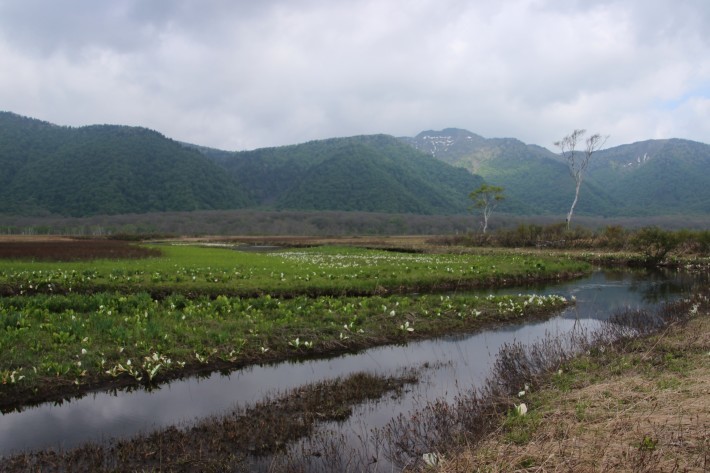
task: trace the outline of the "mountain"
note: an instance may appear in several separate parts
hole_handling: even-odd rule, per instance
[[[111,125],[96,125],[76,128],[60,126],[7,112],[0,112],[0,213],[31,216],[52,215],[79,217],[83,216],[222,209],[349,211],[443,215],[470,213],[469,193],[484,182],[504,187],[506,198],[497,211],[529,215],[565,215],[574,196],[574,183],[563,160],[548,149],[511,138],[488,139],[465,130],[451,128],[440,131],[425,131],[414,137],[397,138],[387,135],[369,135],[313,141],[294,145],[237,152],[231,152],[177,142],[146,128]],[[645,141],[601,150],[594,154],[583,183],[576,214],[600,216],[710,215],[710,145],[686,140],[670,139]]]
[[[100,125],[77,128],[63,127],[5,112],[0,112],[0,200],[3,213],[27,215],[53,214],[71,216],[237,208],[245,207],[251,204],[245,193],[213,162],[197,152],[146,128]]]
[[[671,139],[667,140],[652,140],[601,150],[593,155],[582,186],[575,213],[599,216],[623,216],[677,214],[709,214],[710,208],[710,145],[686,140]],[[430,154],[442,161],[479,174],[488,182],[505,188],[505,194],[534,208],[534,214],[563,214],[569,209],[574,195],[574,183],[565,164],[557,154],[539,146],[526,144],[514,138],[487,139],[464,130],[450,128],[439,131],[425,131],[413,138],[403,137],[401,141]]]
[[[249,193],[250,197],[268,208],[298,210],[333,210],[428,214],[443,214],[466,213],[470,203],[467,194],[483,183],[482,179],[462,169],[444,164],[388,135],[367,135],[307,142],[303,144],[230,153],[216,150],[202,150],[205,154],[227,170],[232,178]]]
[[[631,214],[642,215],[675,214],[710,214],[710,146],[702,143],[679,139],[666,140],[650,140],[603,150],[594,155],[589,168],[589,180],[597,185],[604,185],[607,192],[620,202],[625,202]]]
[[[41,215],[82,216],[194,210],[252,208],[266,210],[321,210],[432,214],[466,213],[470,204],[467,194],[482,183],[482,179],[463,169],[450,166],[387,135],[377,135],[327,139],[296,145],[242,152],[230,152],[177,142],[146,128],[108,125],[97,125],[75,128],[65,127],[0,111],[0,213],[19,215]]]

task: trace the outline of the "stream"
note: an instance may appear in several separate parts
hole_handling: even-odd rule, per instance
[[[574,325],[591,328],[622,308],[645,308],[688,293],[695,278],[685,273],[653,273],[611,270],[599,270],[584,278],[552,285],[482,291],[476,294],[528,293],[555,294],[576,298],[576,304],[547,320],[502,326],[472,334],[413,342],[403,346],[386,346],[332,358],[249,367],[226,374],[214,373],[207,377],[179,380],[150,391],[142,390],[92,393],[82,398],[58,404],[49,403],[0,415],[0,456],[41,449],[67,449],[89,442],[98,442],[127,437],[172,425],[184,425],[209,416],[222,414],[238,406],[248,406],[270,395],[309,383],[362,371],[391,375],[408,368],[425,366],[420,382],[395,399],[389,397],[355,408],[349,421],[326,426],[355,437],[374,428],[381,427],[399,413],[407,412],[429,400],[452,399],[460,392],[484,380],[502,344],[513,342],[532,343],[548,335],[567,333]]]

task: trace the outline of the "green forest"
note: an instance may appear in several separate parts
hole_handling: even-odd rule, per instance
[[[82,217],[226,210],[340,212],[364,212],[409,215],[471,215],[469,193],[484,183],[504,188],[505,199],[495,212],[531,217],[565,215],[574,195],[574,184],[566,164],[552,151],[511,138],[486,139],[465,130],[449,129],[423,132],[411,139],[379,134],[320,140],[287,146],[232,152],[178,142],[146,128],[114,125],[96,125],[76,128],[60,126],[7,112],[0,112],[0,215],[19,217]],[[652,140],[600,150],[594,155],[583,182],[576,215],[597,218],[624,218],[684,215],[700,217],[710,215],[710,145],[685,140]]]
[[[663,140],[649,140],[600,150],[594,154],[583,180],[577,214],[601,217],[622,217],[672,215],[710,215],[710,145],[681,139]],[[479,174],[490,184],[504,187],[514,202],[525,202],[528,207],[501,206],[502,211],[537,215],[562,214],[568,210],[574,195],[574,183],[567,166],[556,153],[540,146],[526,144],[514,138],[486,139],[465,130],[446,129],[441,131],[426,131],[413,138],[399,138],[404,142],[431,154],[440,160]]]

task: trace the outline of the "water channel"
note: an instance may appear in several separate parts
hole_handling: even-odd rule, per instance
[[[422,381],[396,399],[385,399],[354,410],[351,419],[337,427],[342,431],[360,432],[383,425],[400,412],[407,412],[426,400],[451,399],[459,393],[485,379],[500,347],[513,341],[531,343],[548,334],[561,334],[570,330],[573,325],[591,327],[621,308],[645,308],[688,292],[695,278],[683,273],[656,273],[601,270],[579,280],[552,285],[489,291],[484,293],[520,293],[557,294],[576,298],[576,304],[548,320],[504,326],[466,336],[448,337],[411,343],[404,346],[387,346],[333,358],[250,367],[225,374],[215,373],[208,377],[176,381],[153,391],[136,390],[130,392],[96,393],[61,404],[45,404],[0,416],[0,455],[50,448],[68,449],[86,442],[99,442],[133,435],[172,425],[184,425],[196,420],[225,413],[237,406],[247,406],[270,395],[309,383],[362,371],[385,374],[394,374],[410,367],[419,367],[426,363],[437,368],[425,370]]]

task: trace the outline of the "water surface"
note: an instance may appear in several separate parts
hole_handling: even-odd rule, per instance
[[[391,375],[407,368],[428,365],[436,368],[426,370],[421,383],[397,399],[386,399],[354,411],[355,415],[339,428],[359,431],[383,425],[400,412],[406,412],[429,399],[450,398],[485,379],[500,347],[514,341],[531,343],[548,334],[564,334],[574,326],[592,327],[621,308],[645,308],[688,291],[693,279],[681,273],[668,274],[621,271],[597,271],[589,276],[575,281],[529,288],[517,288],[486,292],[557,294],[576,299],[576,304],[549,320],[508,325],[466,336],[455,336],[415,342],[402,346],[385,346],[333,358],[250,367],[225,374],[215,373],[207,377],[176,381],[149,392],[144,390],[94,393],[62,404],[45,404],[22,411],[0,415],[0,456],[19,451],[50,448],[67,449],[89,441],[96,442],[133,435],[176,424],[184,424],[213,415],[223,414],[238,405],[245,406],[261,400],[268,394],[272,395],[304,384],[363,371]]]

